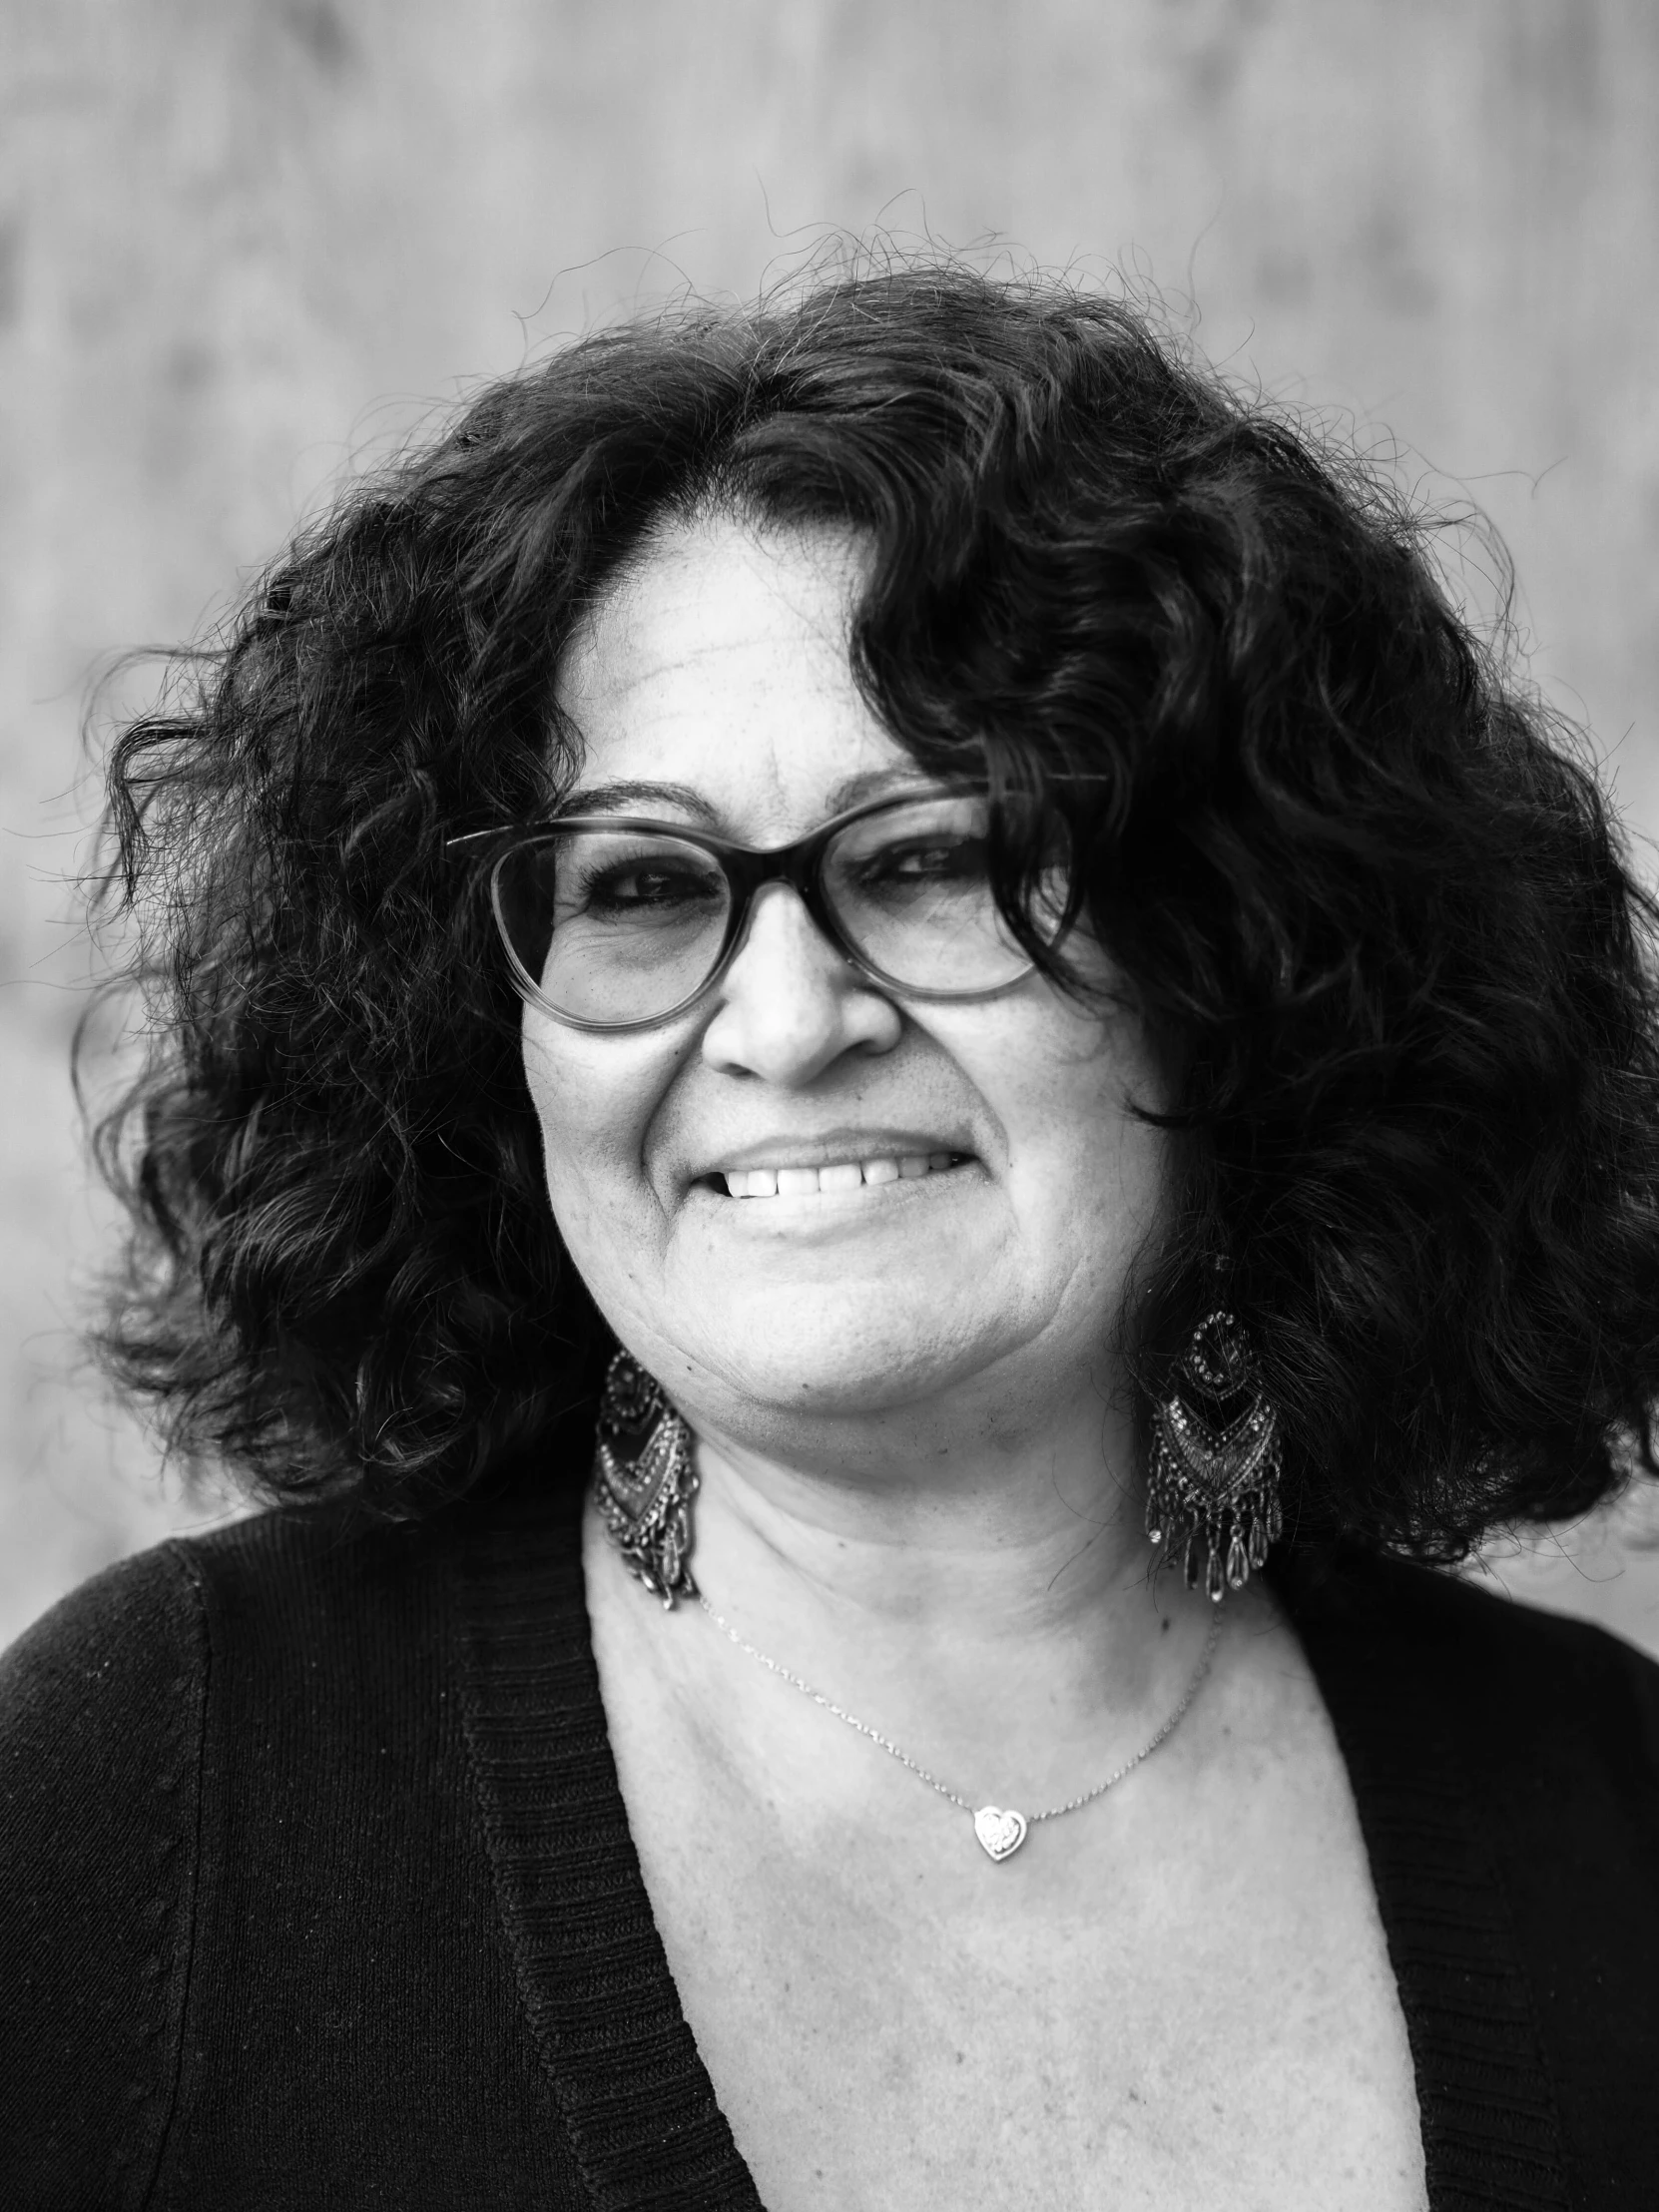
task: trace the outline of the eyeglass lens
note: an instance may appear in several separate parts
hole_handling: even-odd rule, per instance
[[[728,941],[732,890],[716,857],[688,839],[619,824],[539,832],[508,849],[494,871],[494,899],[499,924],[523,983],[555,1013],[600,1025],[650,1021],[691,1000],[716,969]],[[849,946],[897,987],[951,994],[990,991],[1017,978],[1030,963],[998,911],[988,865],[988,809],[982,797],[955,794],[925,797],[852,820],[830,839],[821,862],[822,894]]]

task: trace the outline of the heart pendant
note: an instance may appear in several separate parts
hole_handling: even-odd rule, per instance
[[[993,1862],[1000,1862],[1012,1856],[1026,1840],[1027,1824],[1025,1817],[1016,1810],[986,1806],[977,1810],[973,1816],[974,1833],[982,1848]]]

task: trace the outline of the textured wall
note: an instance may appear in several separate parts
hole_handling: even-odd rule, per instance
[[[200,1511],[157,1483],[148,1447],[77,1366],[73,1331],[101,1222],[83,1181],[63,1065],[83,972],[68,888],[84,813],[75,733],[89,667],[113,649],[188,634],[356,451],[407,428],[423,407],[563,332],[683,282],[746,293],[833,225],[1015,241],[1049,264],[1121,262],[1196,304],[1207,350],[1276,391],[1352,416],[1369,444],[1392,430],[1412,478],[1487,507],[1515,551],[1538,678],[1593,727],[1636,830],[1659,830],[1658,414],[1659,9],[1644,0],[0,0],[0,1068],[9,1140],[0,1154],[0,1640],[82,1573]],[[1556,1601],[1594,1609],[1659,1647],[1659,1572],[1597,1534],[1580,1564],[1514,1570]]]

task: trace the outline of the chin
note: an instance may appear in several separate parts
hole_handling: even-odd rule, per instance
[[[779,1414],[877,1415],[926,1399],[982,1371],[996,1357],[1002,1332],[985,1326],[985,1316],[943,1314],[935,1305],[925,1313],[869,1283],[773,1288],[766,1296],[704,1303],[697,1345],[688,1348],[698,1368],[747,1407]]]

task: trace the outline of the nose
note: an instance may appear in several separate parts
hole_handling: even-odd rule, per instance
[[[718,989],[717,1009],[702,1035],[701,1050],[706,1063],[725,1072],[750,1074],[787,1088],[807,1087],[846,1052],[880,1054],[898,1043],[902,1021],[896,1005],[849,965],[816,926],[797,890],[776,882],[759,890],[740,946]]]

